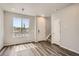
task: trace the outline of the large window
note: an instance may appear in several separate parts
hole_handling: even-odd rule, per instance
[[[13,36],[16,37],[21,37],[26,36],[29,32],[29,28],[30,20],[27,18],[14,17],[13,18]]]

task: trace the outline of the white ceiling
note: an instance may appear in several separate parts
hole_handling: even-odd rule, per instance
[[[38,16],[42,15],[49,16],[54,12],[56,12],[56,11],[64,8],[72,4],[66,3],[1,3],[0,6],[3,10],[12,12],[24,14],[29,15],[40,15]],[[24,8],[24,11],[22,13],[22,8]]]

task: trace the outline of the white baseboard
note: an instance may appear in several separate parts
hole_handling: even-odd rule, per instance
[[[79,54],[79,52],[75,50],[69,48],[62,45],[58,45],[66,49],[76,53]]]
[[[76,53],[79,54],[79,52],[75,50],[71,49],[60,44],[58,44],[54,42],[50,44],[56,44],[63,48],[64,48],[71,51]]]

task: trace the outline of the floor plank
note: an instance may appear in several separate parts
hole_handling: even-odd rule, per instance
[[[0,53],[0,56],[71,56],[72,55],[72,52],[69,53],[69,51],[67,52],[67,51],[54,44],[50,44],[49,42],[46,41],[46,42],[37,42],[37,43],[26,43],[26,44],[21,44],[21,45],[8,46],[4,48],[3,51]],[[73,55],[76,55],[76,54],[73,54]],[[70,54],[71,53],[71,54]]]

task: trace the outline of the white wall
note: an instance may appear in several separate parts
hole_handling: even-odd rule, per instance
[[[0,50],[3,46],[4,36],[4,26],[3,19],[4,21],[3,16],[3,12],[1,8],[0,10]]]
[[[61,22],[61,40],[60,40],[60,46],[62,46],[70,50],[76,52],[76,53],[79,53],[79,4],[74,4],[55,13],[54,13],[52,17],[52,21],[54,17],[58,19],[60,19]],[[53,27],[52,27],[52,30],[53,30]],[[52,39],[52,42],[53,42],[53,39]],[[53,26],[53,25],[52,25]],[[53,33],[52,33],[53,34]]]
[[[35,41],[35,32],[34,34],[35,30],[35,17],[31,16],[24,16],[30,18],[30,30],[29,28],[30,31],[28,35],[29,36],[24,37],[20,37],[14,38],[13,36],[13,32],[12,19],[13,16],[16,15],[15,13],[5,12],[4,19],[5,17],[4,23],[5,21],[5,43],[4,41],[5,45],[9,45],[23,43]]]

